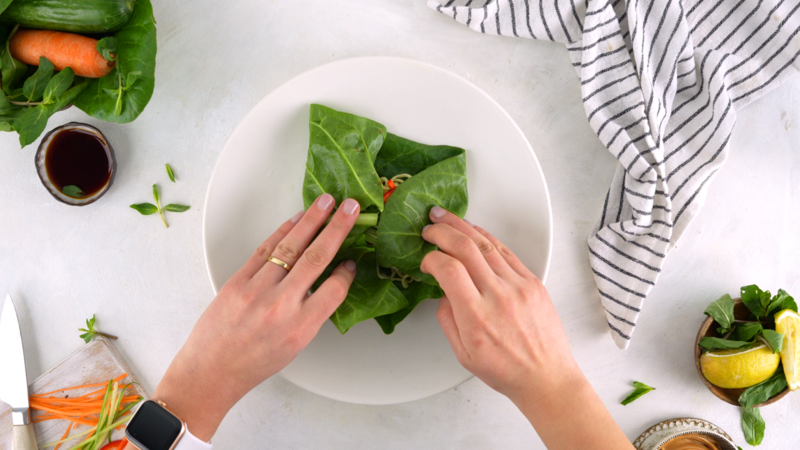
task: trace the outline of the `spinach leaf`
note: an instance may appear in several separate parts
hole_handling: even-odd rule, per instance
[[[74,72],[70,67],[66,67],[61,71],[50,79],[45,88],[43,94],[43,104],[52,104],[68,90],[72,86],[75,76]]]
[[[763,329],[761,333],[763,337],[769,344],[774,353],[779,353],[782,349],[784,335],[774,330],[768,329]]]
[[[708,351],[720,349],[735,349],[742,348],[747,346],[752,345],[752,342],[740,341],[736,341],[714,337],[705,337],[700,340],[699,345],[702,349]]]
[[[6,114],[10,112],[15,109],[15,106],[10,103],[5,93],[0,89],[0,114]]]
[[[751,341],[757,334],[763,330],[763,328],[761,324],[757,322],[752,322],[748,323],[737,323],[733,331],[729,337],[730,340],[737,341]]]
[[[655,389],[643,383],[637,381],[633,381],[634,391],[625,398],[621,403],[623,405],[628,405],[642,396]]]
[[[118,39],[112,36],[108,36],[99,40],[96,45],[96,49],[102,55],[105,60],[110,61],[115,61],[116,57],[115,53],[118,47]]]
[[[778,370],[768,380],[748,388],[741,394],[738,400],[741,405],[745,408],[750,408],[766,401],[783,391],[787,386],[787,381],[782,366],[779,366]]]
[[[780,288],[777,293],[771,300],[767,311],[767,315],[771,315],[772,313],[776,313],[786,309],[790,309],[798,313],[798,308],[797,304],[793,298],[787,292]]]
[[[399,185],[386,204],[378,226],[377,260],[380,265],[386,267],[394,267],[407,274],[429,284],[438,285],[433,277],[422,273],[419,267],[425,255],[438,247],[425,241],[421,236],[422,228],[430,223],[429,216],[430,208],[438,205],[463,218],[467,210],[468,202],[465,155],[463,151],[459,154],[431,166]]]
[[[422,144],[388,133],[374,163],[374,167],[379,176],[389,178],[399,174],[408,174],[413,176],[433,165],[444,160],[463,153],[463,149],[444,145],[434,146]]]
[[[23,63],[11,57],[8,40],[5,46],[5,48],[0,57],[0,62],[2,66],[2,87],[4,92],[10,95],[25,75],[27,71],[27,66]]]
[[[156,27],[150,0],[137,0],[130,21],[113,36],[117,39],[116,68],[110,74],[98,79],[91,79],[85,91],[74,100],[73,104],[91,116],[102,120],[119,123],[127,123],[136,119],[152,97],[155,81],[156,51]],[[113,90],[115,95],[111,96],[106,93]]]
[[[408,305],[396,312],[375,318],[385,334],[392,334],[396,326],[410,314],[422,301],[430,299],[438,299],[444,296],[444,292],[439,287],[424,283],[411,283],[407,288],[403,288],[399,282],[394,283],[400,290],[408,301]]]
[[[703,313],[713,318],[720,326],[721,330],[717,330],[722,334],[726,333],[731,327],[734,321],[734,302],[730,295],[726,294],[709,305]]]
[[[749,285],[741,288],[741,297],[742,301],[755,316],[758,319],[763,319],[766,315],[771,296],[770,291],[763,291],[756,285]]]
[[[55,100],[50,104],[43,104],[18,111],[17,115],[10,124],[19,135],[20,145],[23,147],[35,141],[45,129],[49,117],[63,108],[72,101],[87,87],[88,83],[85,81],[70,88],[59,98]],[[0,117],[0,121],[5,120]]]
[[[383,210],[383,189],[379,178],[373,166],[373,162],[384,141],[386,129],[383,125],[365,118],[334,110],[321,105],[312,104],[309,123],[310,133],[309,147],[303,189],[304,204],[307,209],[318,196],[326,192],[332,195],[338,205],[347,197],[357,200],[363,211],[374,205],[379,211]]]
[[[753,446],[757,446],[761,444],[765,433],[765,422],[760,413],[759,408],[744,408],[742,416],[742,427],[747,443]]]
[[[39,61],[39,65],[35,73],[26,79],[23,85],[23,94],[28,102],[33,102],[42,98],[46,87],[53,75],[54,71],[54,66],[49,60],[44,57],[40,57]]]
[[[339,331],[343,334],[356,323],[375,317],[392,313],[405,307],[409,303],[397,287],[389,280],[378,278],[374,249],[365,247],[356,247],[340,251],[320,278],[315,282],[314,289],[318,288],[329,277],[331,272],[343,261],[351,259],[356,262],[356,276],[343,303],[339,306],[330,318]]]

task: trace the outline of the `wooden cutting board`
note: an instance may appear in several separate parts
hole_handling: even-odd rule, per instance
[[[90,343],[84,345],[70,355],[62,362],[35,380],[29,387],[29,393],[44,393],[79,385],[101,383],[124,373],[128,373],[127,382],[137,382],[127,392],[134,391],[145,398],[149,398],[125,362],[107,339],[98,336]],[[61,420],[50,420],[34,424],[38,445],[42,445],[60,440],[66,429],[68,422]],[[10,450],[12,433],[11,408],[7,404],[0,402],[0,450]],[[81,395],[96,389],[89,389],[73,391],[70,395]],[[80,442],[77,438],[59,449],[66,449]],[[122,438],[122,432],[116,430],[114,439]],[[82,426],[77,429],[79,433],[85,431],[88,427]]]

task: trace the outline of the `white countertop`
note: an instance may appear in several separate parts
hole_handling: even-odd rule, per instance
[[[724,293],[735,294],[740,286],[755,283],[774,292],[780,287],[800,297],[800,102],[800,78],[795,78],[739,112],[728,162],[715,178],[703,210],[667,260],[661,279],[647,300],[629,351],[619,351],[609,337],[588,262],[586,239],[599,212],[617,162],[600,144],[585,120],[576,77],[564,48],[557,44],[481,35],[427,8],[424,0],[186,1],[155,1],[159,46],[156,91],[146,110],[134,123],[122,126],[93,120],[74,108],[49,120],[48,129],[76,119],[99,127],[111,141],[119,161],[114,187],[97,203],[80,209],[58,203],[42,188],[32,161],[38,142],[20,150],[16,134],[3,133],[0,143],[0,293],[10,292],[17,302],[31,381],[83,344],[76,329],[95,312],[100,328],[121,337],[114,345],[151,392],[214,293],[206,273],[202,247],[202,208],[210,173],[229,134],[253,105],[277,86],[307,69],[342,58],[373,55],[401,56],[435,64],[468,79],[494,97],[517,122],[534,147],[549,185],[554,215],[554,252],[547,286],[567,330],[576,359],[631,440],[655,422],[676,417],[700,417],[724,428],[742,448],[748,448],[740,428],[739,409],[720,401],[705,388],[695,370],[691,349],[706,305]],[[277,377],[260,385],[233,409],[214,438],[215,448],[326,449],[544,449],[531,427],[509,401],[475,378],[450,391],[420,401],[392,406],[360,406],[320,398]],[[795,449],[800,441],[800,395],[794,394],[761,411],[768,425],[762,449]],[[169,215],[169,230],[155,217],[142,217],[127,205],[151,200],[150,186],[158,181],[164,200],[192,205],[190,212]],[[658,388],[629,406],[620,406],[634,379]],[[180,182],[169,183],[163,164],[171,163]]]

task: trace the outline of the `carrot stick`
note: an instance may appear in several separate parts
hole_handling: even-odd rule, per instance
[[[84,385],[66,388],[46,393],[38,394],[34,394],[30,396],[34,397],[41,397],[70,390],[74,390],[78,389],[95,387],[108,385],[108,380],[106,382],[91,384]],[[115,382],[120,381],[129,375],[126,373],[124,373],[110,381]],[[88,394],[85,394],[81,397],[96,393],[105,392],[107,389],[103,388]]]
[[[64,440],[68,436],[73,424],[71,423],[69,423],[65,432],[62,436],[61,440]],[[62,444],[58,444],[54,449],[54,450],[58,450],[61,445]]]
[[[39,65],[39,57],[46,57],[59,71],[67,67],[71,67],[76,75],[91,78],[99,78],[110,73],[114,66],[114,62],[106,61],[96,48],[97,40],[76,34],[56,31],[20,29],[12,38],[10,42],[10,50],[13,57],[29,65]]]

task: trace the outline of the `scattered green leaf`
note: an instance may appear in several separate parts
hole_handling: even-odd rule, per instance
[[[107,334],[95,329],[96,315],[93,315],[91,319],[86,319],[86,324],[87,328],[79,328],[79,331],[85,332],[79,336],[87,343],[88,343],[97,335],[116,340],[119,339],[115,336]]]
[[[621,403],[623,405],[627,405],[636,400],[642,396],[655,389],[643,383],[634,380],[633,384],[634,388],[633,392],[626,397]]]
[[[169,204],[165,206],[164,206],[163,210],[165,211],[174,212],[181,213],[179,212],[184,212],[190,209],[190,206],[175,204]]]
[[[759,408],[744,408],[742,416],[742,426],[746,441],[753,446],[757,446],[761,444],[765,433],[765,422],[760,413]]]
[[[169,178],[172,182],[176,182],[175,175],[173,170],[169,164],[165,164],[166,170]]]
[[[717,300],[709,305],[703,313],[713,318],[720,326],[721,330],[717,329],[720,334],[725,334],[731,327],[734,322],[734,304],[733,300],[729,294],[725,294]]]
[[[740,396],[738,400],[742,407],[749,408],[764,402],[783,391],[787,386],[787,381],[782,366],[779,366],[778,370],[767,380],[754,386],[747,388]]]
[[[154,214],[158,212],[158,208],[154,205],[150,203],[142,203],[138,204],[133,204],[129,206],[144,215],[150,215]]]
[[[66,195],[72,197],[77,198],[81,198],[85,197],[85,193],[78,187],[74,185],[69,185],[62,188],[61,192]]]
[[[169,227],[163,214],[164,211],[174,212],[178,213],[187,211],[191,207],[189,206],[177,204],[169,204],[163,207],[160,204],[160,197],[158,188],[155,183],[152,187],[153,196],[156,203],[155,205],[148,203],[134,204],[129,206],[144,215],[150,215],[158,213],[162,221],[167,228]]]
[[[742,341],[736,341],[715,337],[705,337],[700,340],[699,345],[703,350],[710,351],[720,349],[737,349],[752,345],[752,342]]]

